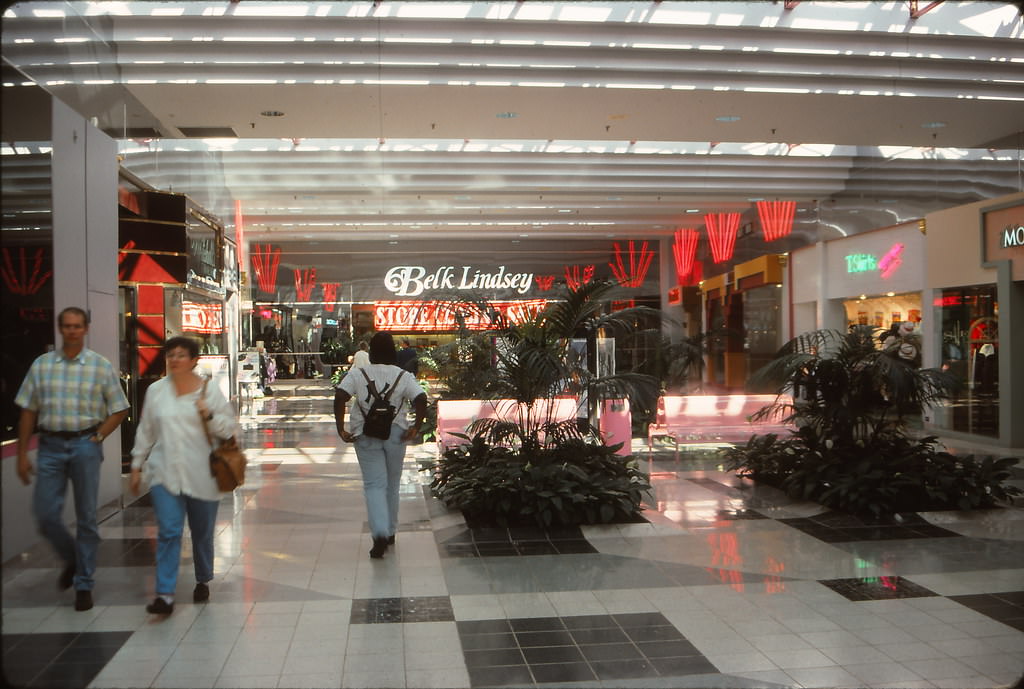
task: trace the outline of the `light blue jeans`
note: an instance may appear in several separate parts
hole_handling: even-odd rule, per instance
[[[186,515],[191,536],[195,576],[197,582],[206,583],[213,579],[214,546],[213,541],[216,518],[219,501],[202,500],[186,495],[172,495],[161,483],[151,487],[150,492],[158,525],[158,535],[156,559],[156,594],[175,595],[180,562],[181,543]]]
[[[66,439],[40,434],[37,458],[37,472],[33,495],[33,510],[40,532],[49,542],[66,565],[75,564],[74,589],[91,591],[94,586],[97,552],[100,540],[96,516],[101,463],[103,458],[102,446],[87,436]],[[63,514],[69,478],[73,489],[76,518],[76,536],[72,537],[64,523]]]
[[[361,435],[354,442],[358,462],[361,470],[370,531],[373,538],[386,538],[394,535],[397,527],[399,500],[399,489],[406,448],[406,444],[400,439],[405,430],[393,423],[390,438],[386,440]]]

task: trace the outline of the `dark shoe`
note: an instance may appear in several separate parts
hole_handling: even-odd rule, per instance
[[[373,546],[369,552],[371,558],[376,559],[382,558],[384,553],[388,548],[387,538],[373,538]]]
[[[387,545],[391,546],[395,544],[395,535],[393,534],[387,538]]]
[[[174,608],[173,603],[167,603],[162,597],[157,596],[152,603],[146,606],[146,611],[151,614],[164,615],[168,615],[172,613]]]
[[[93,599],[90,590],[77,590],[76,592],[75,607],[74,605],[76,611],[86,611],[93,608]]]
[[[59,590],[67,590],[73,585],[76,568],[74,564],[70,564],[65,566],[60,575],[58,581],[58,586]]]
[[[208,585],[200,582],[196,584],[193,594],[193,601],[196,603],[200,603],[208,601],[210,596],[210,593]]]

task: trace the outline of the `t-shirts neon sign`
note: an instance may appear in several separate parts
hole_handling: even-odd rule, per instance
[[[879,270],[882,278],[886,279],[891,277],[903,262],[902,255],[906,245],[897,242],[879,259],[871,254],[850,254],[845,257],[848,273],[858,273]]]

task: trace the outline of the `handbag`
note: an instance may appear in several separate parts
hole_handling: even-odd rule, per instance
[[[245,454],[239,446],[235,437],[231,437],[221,441],[219,445],[215,445],[213,438],[209,430],[206,417],[200,413],[201,422],[209,444],[214,447],[209,456],[211,475],[215,478],[218,488],[222,492],[230,492],[239,486],[244,484],[245,472],[247,461]],[[205,396],[206,388],[208,380],[204,382],[201,396]]]

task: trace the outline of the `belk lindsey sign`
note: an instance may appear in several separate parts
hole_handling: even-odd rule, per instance
[[[384,279],[385,287],[397,296],[406,297],[415,297],[429,290],[513,290],[521,294],[527,293],[533,283],[533,273],[509,273],[503,265],[498,267],[497,272],[484,272],[473,270],[472,266],[443,266],[428,275],[426,268],[419,266],[396,266],[387,271]]]

